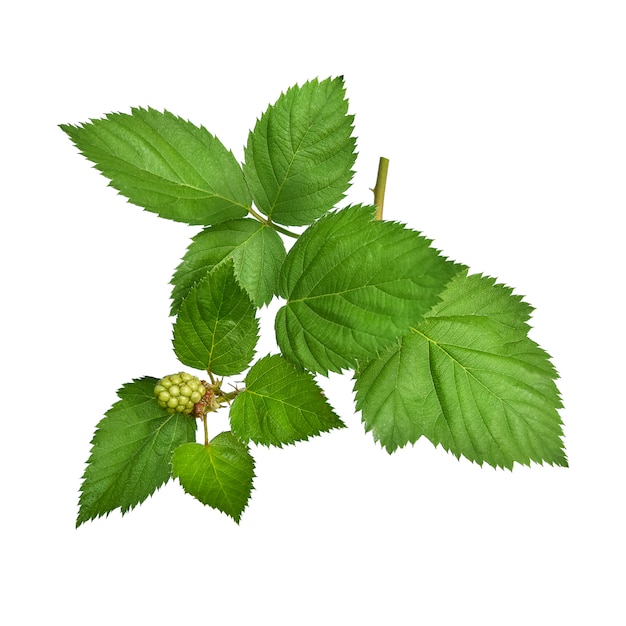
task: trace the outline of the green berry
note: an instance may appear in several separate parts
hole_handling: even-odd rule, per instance
[[[155,385],[154,392],[159,406],[167,409],[170,414],[178,412],[190,415],[195,405],[203,396],[206,390],[198,378],[186,373],[180,372],[181,373],[166,376]]]

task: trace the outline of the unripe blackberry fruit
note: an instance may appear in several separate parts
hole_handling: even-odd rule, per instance
[[[177,412],[187,414],[191,413],[195,404],[204,396],[206,389],[199,379],[187,373],[182,372],[163,377],[155,386],[154,391],[159,406],[167,409],[170,414]]]

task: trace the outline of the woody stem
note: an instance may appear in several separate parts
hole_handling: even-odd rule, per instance
[[[389,160],[384,157],[380,157],[376,183],[374,188],[372,190],[374,194],[374,203],[377,207],[375,215],[375,220],[382,220],[386,183],[389,164]]]

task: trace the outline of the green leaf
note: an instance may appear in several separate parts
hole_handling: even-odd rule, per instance
[[[153,109],[133,108],[131,114],[114,113],[79,126],[60,125],[84,156],[94,163],[97,169],[110,180],[110,184],[133,203],[166,218],[191,224],[207,225],[245,216],[251,204],[251,197],[238,162],[219,140],[202,127],[198,127],[168,112],[162,113]]]
[[[343,198],[353,176],[352,168],[356,159],[355,147],[356,142],[352,135],[353,116],[347,114],[348,107],[342,78],[315,80],[288,89],[262,116],[249,136],[245,152],[244,173],[256,205],[275,223],[287,225],[308,225],[333,207]]]
[[[246,446],[236,439],[231,432],[223,432],[215,437],[207,446],[196,443],[189,443],[181,446],[175,450],[172,460],[173,476],[178,478],[184,490],[204,504],[217,509],[230,516],[239,524],[241,515],[247,504],[253,487],[254,469],[254,461]]]
[[[333,411],[311,374],[298,369],[281,355],[268,355],[253,365],[246,377],[246,389],[237,396],[230,410],[231,425],[234,433],[241,439],[259,444],[280,446],[307,439],[336,428],[343,428],[344,424]]]
[[[278,291],[278,275],[286,254],[282,240],[276,231],[252,219],[239,219],[209,227],[194,237],[181,263],[178,267],[171,282],[174,286],[172,293],[172,315],[177,313],[183,300],[195,284],[204,278],[214,267],[227,260],[232,258],[235,276],[257,307],[267,304]]]
[[[255,308],[245,291],[238,285],[233,272],[233,261],[229,261],[212,269],[189,293],[182,303],[174,328],[173,346],[178,359],[186,365],[198,369],[206,369],[215,374],[225,376],[238,374],[247,368],[253,357],[258,337],[258,322],[255,316]]]
[[[145,500],[171,477],[170,462],[174,449],[187,442],[195,440],[196,423],[194,419],[180,413],[170,414],[158,405],[153,391],[157,378],[145,377],[124,385],[118,392],[119,399],[99,423],[92,441],[92,449],[83,478],[76,526],[120,508],[123,514]]]
[[[532,308],[508,288],[498,284],[492,278],[462,273],[449,282],[440,302],[411,333],[399,340],[395,347],[359,367],[355,384],[357,408],[361,410],[365,427],[390,452],[424,435],[458,457],[462,455],[480,464],[511,468],[514,463],[545,462],[558,465],[568,465],[563,449],[561,423],[558,412],[561,402],[555,382],[557,375],[548,355],[527,336],[529,328],[527,324]]]
[[[373,220],[374,207],[354,206],[323,217],[300,237],[287,255],[280,277],[280,295],[287,299],[286,305],[279,310],[276,320],[276,332],[279,346],[286,357],[312,371],[324,373],[354,367],[358,359],[374,357],[379,350],[394,343],[397,337],[408,332],[437,301],[444,286],[459,268],[439,255],[420,234],[397,223]]]

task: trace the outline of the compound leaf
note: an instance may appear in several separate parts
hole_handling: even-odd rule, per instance
[[[358,359],[371,358],[381,349],[394,343],[398,337],[408,332],[438,300],[440,292],[459,267],[443,258],[420,234],[397,223],[373,220],[375,207],[353,206],[322,217],[298,239],[288,254],[281,270],[279,289],[287,304],[279,310],[276,320],[277,340],[283,354],[292,361],[312,371],[323,373],[354,367]]]
[[[175,353],[181,362],[193,368],[207,370],[221,376],[235,375],[246,369],[253,357],[256,344],[258,340],[258,322],[255,316],[255,308],[245,291],[238,285],[233,272],[233,261],[229,261],[216,267],[194,286],[182,303],[174,328],[173,344]]]
[[[332,429],[345,427],[343,423],[333,411],[311,374],[298,369],[281,355],[268,355],[253,365],[246,377],[246,389],[237,396],[230,410],[231,425],[234,433],[244,441],[252,441],[259,444],[280,446],[307,439]]]
[[[114,113],[78,126],[60,125],[84,156],[94,163],[97,169],[110,180],[110,184],[133,203],[166,218],[191,224],[207,225],[245,216],[251,204],[251,196],[244,179],[241,167],[231,152],[226,149],[219,140],[202,127],[198,127],[166,111],[162,113],[153,109],[133,108],[130,114]]]
[[[241,515],[247,504],[253,488],[254,468],[254,461],[247,448],[231,432],[223,432],[216,436],[207,446],[196,443],[188,443],[177,448],[172,457],[172,475],[178,478],[183,489],[204,504],[217,509],[230,516],[239,524]]]
[[[275,223],[287,225],[308,225],[329,210],[343,198],[353,176],[352,168],[356,159],[355,147],[356,142],[352,135],[353,116],[347,114],[348,107],[342,78],[315,80],[290,88],[259,119],[249,137],[245,152],[244,173],[256,205],[266,215]]]
[[[226,222],[209,227],[194,237],[171,282],[174,286],[172,293],[172,315],[177,313],[183,300],[196,283],[203,279],[214,267],[232,258],[235,276],[240,284],[246,291],[255,305],[259,307],[268,303],[277,292],[279,271],[286,254],[283,242],[276,231],[252,219],[241,219]]]
[[[196,420],[180,413],[171,415],[157,404],[153,389],[157,382],[157,378],[145,377],[124,385],[118,392],[120,400],[114,404],[99,423],[92,441],[92,448],[82,482],[76,526],[120,508],[123,514],[145,500],[171,477],[170,463],[173,451],[182,444],[195,440]]]
[[[514,463],[545,462],[558,465],[568,465],[563,449],[561,423],[558,412],[561,402],[555,382],[557,375],[548,355],[528,337],[529,328],[527,324],[532,308],[508,288],[487,277],[460,273],[449,283],[440,301],[410,333],[400,339],[395,346],[378,357],[360,365],[355,377],[356,400],[366,428],[390,452],[424,436],[457,456],[462,455],[480,464],[511,468]]]

